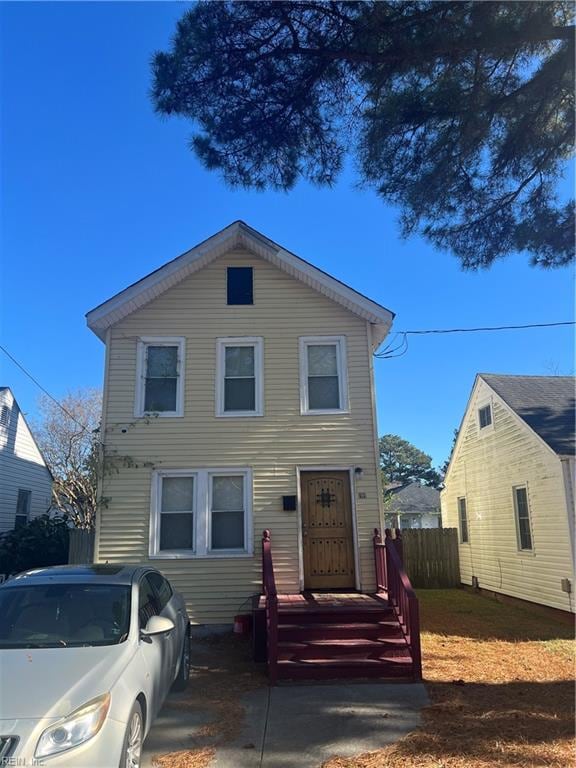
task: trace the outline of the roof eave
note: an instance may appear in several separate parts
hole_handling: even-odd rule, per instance
[[[373,340],[375,348],[386,338],[395,314],[275,243],[243,222],[237,221],[125,289],[87,313],[86,318],[88,327],[104,341],[107,329],[144,305],[157,296],[217,258],[236,247],[245,247],[269,261],[284,271],[340,304],[355,314],[372,323],[375,329]]]

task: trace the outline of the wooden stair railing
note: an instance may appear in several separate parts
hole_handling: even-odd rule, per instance
[[[270,685],[275,685],[277,681],[278,647],[278,601],[271,550],[271,533],[267,528],[263,531],[262,546],[262,577],[263,593],[266,599],[266,604],[267,658],[269,681]]]
[[[383,542],[378,529],[374,529],[374,551],[377,587],[377,591],[385,593],[388,601],[395,613],[411,653],[414,673],[414,678],[420,680],[422,676],[419,609],[418,600],[403,566],[403,554],[401,534],[397,528],[396,533],[396,539],[392,538],[390,529],[385,529],[385,541]]]

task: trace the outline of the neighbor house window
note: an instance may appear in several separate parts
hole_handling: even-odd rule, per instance
[[[253,305],[253,267],[227,267],[227,305]]]
[[[160,416],[183,416],[184,339],[180,337],[149,337],[139,340],[137,356],[137,380],[135,416],[154,414]]]
[[[345,339],[342,335],[335,337],[300,337],[300,368],[301,412],[305,414],[335,413],[348,411],[347,394],[346,355]]]
[[[263,416],[263,343],[261,338],[249,337],[217,339],[216,416]]]
[[[5,405],[0,405],[0,427],[8,427],[10,419],[10,410],[9,406]]]
[[[150,556],[168,558],[220,557],[251,554],[252,548],[251,520],[252,514],[252,487],[251,470],[244,468],[222,469],[161,470],[153,472],[152,481],[150,528]]]
[[[458,513],[460,536],[461,543],[468,543],[469,541],[468,520],[466,498],[458,498]]]
[[[15,520],[15,528],[18,528],[27,524],[29,518],[31,506],[31,496],[32,494],[30,490],[19,489],[18,492]]]
[[[245,478],[243,474],[210,474],[210,547],[212,551],[224,550],[243,551],[245,546],[246,499],[245,488]]]
[[[491,405],[489,404],[482,407],[478,409],[478,420],[480,429],[483,429],[492,425],[492,414]]]
[[[518,549],[532,551],[532,539],[530,519],[527,490],[525,486],[514,488],[514,499],[516,522],[518,545]]]

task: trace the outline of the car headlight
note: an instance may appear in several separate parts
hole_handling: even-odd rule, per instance
[[[104,723],[110,704],[110,694],[106,693],[88,702],[63,719],[46,729],[42,734],[38,742],[35,753],[36,758],[45,757],[59,753],[86,742],[98,733]]]

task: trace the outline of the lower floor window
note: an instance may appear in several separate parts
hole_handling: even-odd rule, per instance
[[[31,490],[19,489],[18,492],[15,520],[15,529],[26,525],[29,519],[31,506]]]
[[[234,555],[251,553],[252,482],[250,469],[227,468],[223,469],[171,470],[154,472],[152,482],[152,495],[150,537],[150,555],[164,557],[196,557]]]

